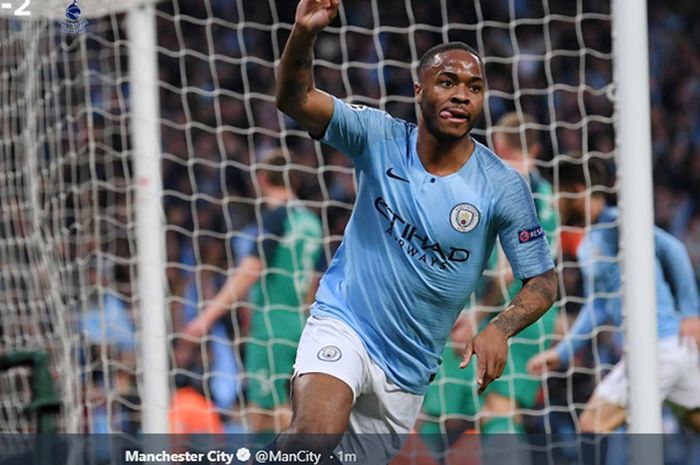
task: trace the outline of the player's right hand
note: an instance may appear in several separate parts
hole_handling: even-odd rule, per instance
[[[310,32],[316,33],[320,31],[330,24],[337,14],[339,6],[340,0],[301,0],[297,7],[295,18],[295,25],[302,27]]]
[[[560,357],[555,349],[549,349],[534,356],[527,362],[527,369],[530,374],[537,375],[541,375],[546,370],[553,370],[559,367],[561,363]]]

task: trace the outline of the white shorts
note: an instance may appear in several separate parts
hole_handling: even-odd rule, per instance
[[[661,400],[672,402],[686,409],[693,409],[700,408],[700,368],[697,351],[691,349],[690,345],[682,343],[678,338],[668,338],[658,341],[658,370]],[[628,382],[624,360],[621,360],[596,388],[595,395],[609,402],[627,408],[628,400]]]
[[[294,369],[294,377],[308,373],[322,373],[334,376],[349,386],[353,393],[353,405],[347,431],[336,450],[344,452],[339,457],[346,456],[348,450],[357,455],[355,463],[386,463],[398,453],[406,436],[414,425],[422,407],[423,396],[406,392],[386,378],[384,371],[372,361],[358,335],[342,321],[332,318],[311,316],[307,321],[299,343]]]

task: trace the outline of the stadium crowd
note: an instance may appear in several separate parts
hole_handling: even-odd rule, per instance
[[[235,2],[212,0],[208,2],[164,2],[158,5],[159,70],[169,290],[175,337],[224,283],[229,270],[239,263],[243,247],[257,235],[245,226],[256,222],[261,210],[260,187],[252,169],[269,149],[281,146],[293,152],[288,174],[300,200],[319,215],[325,234],[323,261],[329,260],[343,233],[355,195],[350,161],[337,152],[316,144],[274,108],[274,66],[293,20],[295,1]],[[444,40],[462,40],[475,46],[484,57],[489,87],[487,109],[476,138],[491,145],[490,126],[508,111],[533,114],[544,150],[538,162],[541,173],[551,181],[555,170],[552,160],[561,155],[597,154],[605,159],[614,156],[614,140],[611,25],[608,1],[585,1],[585,12],[576,12],[576,2],[549,0],[546,12],[541,1],[497,2],[444,2],[445,10],[426,2],[415,2],[409,12],[405,2],[362,2],[344,9],[334,25],[345,27],[324,32],[317,45],[316,85],[339,97],[385,109],[396,116],[415,121],[412,66],[426,49]],[[695,26],[700,19],[700,5],[686,0],[671,5],[649,2],[650,66],[656,223],[684,242],[700,278],[700,112],[700,31]],[[235,430],[244,406],[246,384],[241,354],[250,323],[250,310],[244,304],[216,324],[193,365],[175,367],[173,383],[188,391],[176,399],[195,399],[202,410],[213,409],[222,415],[204,422],[210,431]],[[574,377],[557,376],[549,380],[546,398],[541,395],[537,408],[563,406],[525,419],[528,431],[573,432],[575,411],[569,407],[572,400],[582,406],[594,387],[594,377],[578,373]],[[604,332],[599,335],[598,354],[586,353],[578,363],[591,367],[595,361],[612,365],[620,355],[614,335]],[[575,316],[582,289],[575,267],[563,270],[566,288],[565,315]],[[114,350],[130,352],[133,341],[126,338]],[[104,308],[127,306],[112,295]],[[566,249],[560,259],[575,260],[575,251]],[[173,417],[185,423],[198,416],[190,414]],[[183,424],[182,432],[199,426]],[[408,30],[411,19],[420,26]]]

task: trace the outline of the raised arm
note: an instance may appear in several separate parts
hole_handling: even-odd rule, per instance
[[[297,7],[294,26],[284,49],[279,65],[276,90],[276,102],[278,109],[293,118],[314,137],[322,136],[333,114],[333,100],[329,95],[315,88],[313,76],[313,47],[318,33],[329,24],[337,14],[340,0],[301,0]]]

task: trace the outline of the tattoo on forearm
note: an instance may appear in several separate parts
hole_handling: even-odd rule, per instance
[[[556,297],[556,276],[554,270],[550,271],[529,280],[524,286],[512,302],[510,307],[500,314],[493,320],[493,324],[500,329],[509,337],[514,335],[535,321],[546,311],[550,308]]]
[[[504,332],[509,338],[531,323],[530,319],[530,315],[525,313],[521,307],[513,306],[506,311],[502,313],[494,319],[493,324]]]

